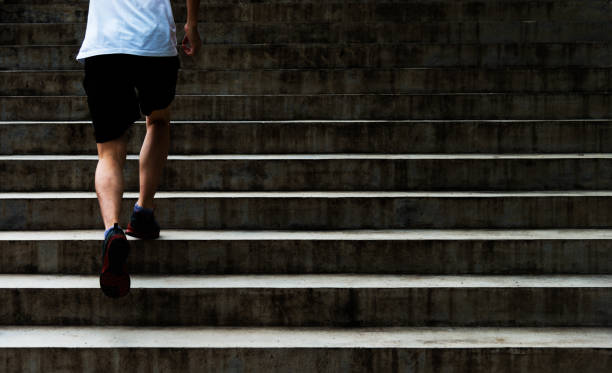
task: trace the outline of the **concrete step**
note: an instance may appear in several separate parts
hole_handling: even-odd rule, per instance
[[[376,22],[382,20],[401,22],[432,21],[507,20],[560,20],[608,21],[612,10],[609,2],[605,0],[593,0],[588,2],[573,0],[554,1],[550,0],[534,1],[523,0],[517,1],[447,1],[428,2],[420,1],[371,1],[345,1],[323,2],[316,1],[296,2],[267,1],[263,2],[254,1],[236,3],[218,1],[211,3],[203,2],[200,7],[200,22],[304,22],[308,23],[321,22]],[[24,3],[4,3],[0,22],[67,23],[86,22],[88,4],[83,2],[69,2],[64,1],[48,4],[44,2]],[[173,7],[175,19],[180,22],[186,20],[186,10],[183,2],[175,2]]]
[[[5,305],[0,318],[0,325],[48,325],[203,326],[503,326],[612,326],[612,275],[552,276],[503,276],[343,275],[302,275],[132,276],[130,296],[112,302],[99,290],[99,276],[39,275],[5,275],[0,275],[0,297]]]
[[[398,23],[392,22],[358,23],[297,23],[208,22],[200,24],[199,28],[203,43],[207,44],[230,43],[402,43],[407,42],[460,44],[465,43],[565,43],[595,41],[612,41],[608,22],[528,21],[466,21],[464,22],[416,22]],[[69,45],[80,44],[84,38],[85,23],[0,23],[0,45]],[[180,40],[183,34],[183,24],[177,23],[177,29]]]
[[[185,192],[161,192],[156,195],[157,218],[164,229],[277,229],[324,230],[347,229],[389,229],[516,228],[529,229],[552,228],[608,228],[612,219],[612,191],[569,191],[565,192]],[[102,227],[97,199],[94,192],[48,192],[44,193],[0,193],[0,230],[98,229]],[[126,220],[136,200],[136,193],[126,193],[122,207]]]
[[[604,68],[533,68],[527,69],[421,68],[381,69],[358,68],[354,69],[313,69],[239,70],[180,70],[177,88],[177,94],[314,94],[433,93],[456,92],[468,93],[491,92],[555,92],[564,91],[579,92],[608,91],[612,83],[612,69]],[[30,96],[85,95],[82,83],[84,74],[82,70],[67,70],[45,71],[18,70],[14,71],[0,71],[0,95],[8,96],[25,95]]]
[[[184,372],[246,371],[259,373],[283,371],[316,372],[403,372],[405,367],[417,373],[439,373],[442,367],[449,367],[448,372],[507,373],[528,370],[543,373],[555,373],[562,370],[606,373],[612,361],[611,345],[612,331],[608,328],[300,328],[237,328],[167,327],[163,328],[97,327],[4,327],[0,332],[5,337],[0,342],[0,359],[6,372],[32,373],[61,370],[67,371],[120,373],[128,369],[143,371],[153,371],[164,368]]]
[[[303,44],[213,44],[203,45],[201,52],[197,57],[193,58],[181,55],[182,68],[199,69],[267,69],[290,68],[357,68],[448,67],[482,67],[489,68],[512,67],[612,67],[612,44],[607,42],[589,42],[587,43],[539,43],[517,44],[429,44],[417,43],[383,44],[374,43],[328,44],[315,43]],[[15,69],[37,70],[78,69],[83,67],[75,59],[80,46],[49,45],[47,46],[0,46],[0,70]]]
[[[522,119],[526,120],[561,119],[612,119],[612,97],[608,92],[592,93],[544,93],[540,94],[526,93],[408,94],[348,94],[326,95],[177,95],[172,104],[172,117],[176,120],[222,121],[233,120],[400,120],[410,119],[451,120],[459,119],[470,120]],[[48,121],[89,120],[90,116],[85,96],[0,96],[0,121]]]
[[[192,231],[163,229],[159,240],[144,241],[129,238],[133,254],[130,258],[130,271],[134,274],[292,274],[328,273],[397,274],[479,274],[483,275],[554,274],[612,274],[612,230],[365,230],[321,231]],[[83,231],[0,231],[0,273],[81,274],[99,274],[102,237],[102,229]]]
[[[612,154],[558,154],[516,155],[482,154],[478,155],[442,154],[419,155],[413,154],[368,154],[200,155],[170,156],[161,180],[160,191],[361,191],[384,190],[392,191],[427,190],[471,191],[572,190],[601,190],[612,189]],[[90,155],[18,155],[14,156],[0,156],[0,192],[79,191],[94,191],[94,177],[98,156]],[[138,155],[129,155],[125,170],[125,191],[139,191]]]
[[[185,122],[176,121],[172,123],[171,154],[237,154],[358,153],[540,153],[612,153],[612,122],[608,120],[570,120],[548,121],[517,120],[473,121],[452,120],[446,121],[356,121],[251,121],[207,122],[203,121]],[[92,128],[90,122],[0,122],[0,155],[26,154],[96,154]],[[139,122],[132,126],[129,138],[129,153],[139,153],[145,130],[143,123]]]

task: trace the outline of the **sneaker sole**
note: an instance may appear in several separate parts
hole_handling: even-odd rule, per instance
[[[123,297],[129,293],[131,282],[130,277],[126,269],[126,262],[130,248],[127,240],[118,239],[110,244],[107,255],[108,255],[109,266],[108,270],[100,275],[100,285],[101,289],[106,296],[113,298]]]
[[[125,232],[125,234],[130,236],[133,237],[146,240],[150,240],[159,238],[159,233],[153,234],[146,234],[142,233],[132,230],[130,226],[129,225]]]
[[[128,273],[116,274],[108,271],[100,275],[100,287],[103,293],[107,296],[111,298],[118,298],[126,296],[129,293],[131,281]]]

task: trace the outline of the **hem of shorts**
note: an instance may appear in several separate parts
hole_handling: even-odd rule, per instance
[[[140,115],[134,119],[130,121],[126,121],[124,127],[123,125],[121,133],[117,136],[97,136],[95,132],[95,125],[94,128],[94,138],[96,143],[104,143],[106,142],[115,140],[119,138],[124,135],[137,120],[141,118],[141,115]]]
[[[177,56],[178,52],[176,49],[164,51],[154,50],[155,51],[149,50],[128,49],[122,48],[115,48],[113,49],[105,49],[95,50],[84,52],[79,52],[76,58],[78,62],[83,63],[85,58],[101,55],[114,54],[126,54],[149,57],[168,57]]]
[[[151,115],[153,111],[162,110],[168,108],[174,101],[176,96],[173,96],[170,100],[164,101],[164,106],[160,107],[155,107],[151,108],[151,111],[147,113],[141,109],[141,113],[146,116],[150,116]]]

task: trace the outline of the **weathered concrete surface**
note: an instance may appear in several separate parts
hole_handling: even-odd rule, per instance
[[[384,44],[372,43],[328,44],[324,43],[292,44],[205,44],[197,57],[193,58],[182,57],[181,61],[184,68],[214,69],[268,69],[291,68],[353,68],[358,67],[379,68],[426,67],[482,67],[489,68],[512,67],[611,67],[612,46],[606,42],[588,42],[583,43],[471,44],[438,44],[406,43]],[[53,69],[78,69],[83,68],[75,59],[80,46],[46,46],[0,46],[0,69],[48,70]]]
[[[570,20],[607,21],[612,11],[609,2],[604,0],[595,0],[587,2],[574,0],[564,1],[494,1],[448,1],[426,2],[422,1],[378,2],[373,1],[359,2],[338,1],[330,2],[311,1],[286,3],[274,1],[234,3],[226,2],[202,3],[199,20],[203,22],[302,22],[308,23],[331,22],[375,22],[381,20],[400,22],[431,21],[506,20]],[[22,4],[7,3],[3,5],[3,12],[0,22],[63,23],[86,22],[88,4],[83,2],[69,3],[62,1],[49,6],[38,3]],[[174,15],[177,20],[184,20],[186,15],[185,3],[174,3]]]
[[[171,122],[171,154],[289,154],[312,153],[412,153],[608,153],[612,152],[612,122],[605,120],[521,121],[499,120],[495,121],[357,121],[307,121],[185,122]],[[0,151],[3,155],[20,154],[96,154],[91,122],[0,122]],[[131,154],[139,153],[145,130],[143,123],[136,123],[130,131],[128,150]],[[50,137],[57,141],[47,141]]]
[[[431,348],[415,349],[387,348],[284,348],[280,349],[264,348],[176,348],[172,349],[150,348],[65,349],[59,348],[22,348],[18,349],[0,349],[0,362],[4,361],[3,371],[9,373],[36,373],[42,370],[48,371],[61,370],[79,372],[119,373],[128,370],[153,371],[157,369],[186,372],[246,372],[265,373],[278,371],[323,372],[335,373],[342,371],[360,372],[423,373],[505,373],[523,372],[556,373],[560,371],[587,371],[591,373],[607,373],[612,362],[612,349],[540,348],[498,348],[484,349],[480,348],[444,349]]]
[[[172,105],[174,119],[179,120],[345,120],[368,119],[374,120],[437,119],[454,119],[459,118],[475,120],[488,119],[566,119],[571,118],[594,119],[607,119],[612,117],[612,96],[604,93],[568,93],[544,94],[521,93],[509,94],[482,93],[478,94],[426,94],[290,95],[178,95]],[[0,120],[12,121],[17,120],[86,120],[90,117],[85,96],[0,96]],[[24,106],[29,108],[28,112],[20,111]]]
[[[222,23],[217,21],[202,23],[198,27],[204,44],[237,43],[400,43],[404,42],[427,43],[544,43],[566,43],[592,41],[612,41],[608,22],[508,21],[492,22],[488,21],[403,23],[390,22],[350,23],[275,23],[231,22]],[[0,24],[0,45],[76,45],[82,42],[85,30],[85,23],[12,23]],[[182,39],[183,23],[177,23],[178,36]]]
[[[590,230],[536,231],[480,231],[476,230],[456,231],[342,231],[338,232],[234,231],[188,231],[162,230],[160,239],[155,241],[129,240],[133,251],[139,254],[130,256],[130,272],[138,274],[284,274],[324,273],[437,274],[607,274],[612,273],[612,235],[603,231]],[[88,231],[0,232],[0,273],[98,274],[100,270],[100,252],[101,230]]]
[[[132,288],[128,297],[109,302],[99,289],[98,276],[48,276],[2,275],[0,279],[0,296],[4,301],[3,311],[0,315],[0,325],[115,325],[138,326],[293,326],[529,326],[533,327],[568,326],[612,326],[612,276],[454,276],[326,275],[210,276],[132,277]]]
[[[357,69],[303,69],[238,71],[218,70],[180,70],[177,88],[177,94],[331,94],[398,93],[436,93],[455,92],[459,93],[502,92],[557,92],[561,91],[584,92],[604,92],[612,85],[612,70],[605,68],[578,68],[556,69],[523,68],[509,69],[440,68],[432,69],[417,68],[383,69],[355,68]],[[20,71],[0,71],[0,95],[10,96],[21,95],[39,96],[80,95],[85,94],[82,84],[84,73],[80,70],[50,71]]]
[[[262,228],[326,229],[370,227],[608,227],[612,218],[609,192],[600,192],[472,194],[465,193],[361,194],[302,193],[286,194],[161,194],[158,211],[164,227],[254,229],[250,232],[222,232],[204,239],[205,233],[162,231],[162,241],[133,243],[134,290],[130,298],[108,303],[97,288],[101,235],[97,203],[92,194],[0,195],[0,228],[97,228],[87,236],[57,231],[26,237],[29,233],[12,232],[0,239],[0,267],[16,272],[87,273],[89,277],[2,277],[0,321],[9,324],[101,324],[101,329],[0,328],[0,371],[305,371],[556,372],[563,371],[608,372],[611,365],[611,329],[485,329],[482,325],[611,325],[610,246],[606,231],[573,233],[470,232],[373,233],[351,240],[336,232],[333,240],[314,239],[321,232],[260,232]],[[202,29],[206,47],[197,61],[184,60],[179,93],[217,95],[177,99],[175,118],[200,120],[176,126],[173,150],[185,154],[335,153],[339,152],[388,153],[612,152],[609,121],[562,122],[569,118],[610,118],[610,1],[501,0],[436,1],[202,0]],[[202,168],[199,162],[173,160],[165,183],[200,188],[324,189],[423,186],[501,186],[501,182],[532,189],[558,186],[607,188],[605,155],[593,160],[555,160],[542,167],[541,160],[477,159],[345,160],[316,160],[270,160],[226,159]],[[0,95],[82,95],[79,71],[51,72],[44,69],[82,69],[74,60],[84,24],[0,24],[0,69],[23,69],[20,73],[1,74]],[[37,124],[0,124],[0,154],[55,153],[94,154],[89,124]],[[37,121],[87,118],[83,97],[0,98],[0,119]],[[84,22],[87,0],[1,0],[0,22]],[[17,186],[14,175],[45,175],[40,169],[81,175],[65,184],[47,174],[37,185],[67,189],[89,184],[93,160],[85,159],[54,167],[8,161],[1,179],[5,188],[34,188],[30,179]],[[401,330],[203,329],[192,325],[475,325],[474,329]],[[205,123],[215,119],[356,119],[349,122]],[[157,328],[107,329],[112,323],[130,325],[188,325],[180,331]],[[425,273],[513,274],[502,278],[466,276],[428,278]],[[464,122],[471,119],[560,119],[556,122]],[[370,170],[370,185],[349,175],[358,165]],[[363,273],[345,277],[291,276],[318,272]],[[564,273],[581,276],[517,277],[516,273]],[[406,118],[453,119],[447,122],[386,122]],[[177,275],[206,273],[208,277],[141,277],[165,272]],[[138,125],[129,145],[135,153],[144,128]],[[261,273],[269,276],[216,277],[211,273]],[[184,1],[174,0],[176,20],[184,20]],[[125,219],[135,198],[132,193],[124,205]],[[226,180],[200,178],[209,172],[225,176]],[[421,169],[437,169],[442,176],[425,175]],[[399,171],[421,178],[396,177]],[[251,94],[243,97],[220,97],[224,94]],[[367,273],[395,274],[399,276],[371,276]],[[510,95],[484,95],[488,92],[514,93]],[[418,93],[391,96],[384,93]],[[289,185],[280,176],[296,181]]]
[[[537,155],[441,155],[335,154],[293,155],[278,155],[170,156],[158,190],[167,191],[358,191],[386,190],[390,191],[429,190],[467,191],[578,190],[597,190],[612,189],[612,154],[585,155],[577,154]],[[0,192],[81,191],[94,191],[94,177],[98,156],[76,156],[0,156]],[[138,156],[128,156],[125,171],[125,191],[139,191],[138,167]]]
[[[612,219],[612,194],[607,192],[478,193],[444,192],[266,192],[161,192],[156,195],[157,219],[164,228],[195,229],[332,229],[484,228],[608,228]],[[0,230],[91,229],[102,227],[95,193],[0,193]],[[135,193],[126,193],[122,207],[127,217],[135,202]]]

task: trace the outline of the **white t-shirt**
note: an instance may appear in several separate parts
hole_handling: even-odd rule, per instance
[[[90,0],[86,34],[77,58],[81,63],[84,58],[105,54],[128,54],[144,56],[177,56],[176,41],[176,28],[169,0]]]

